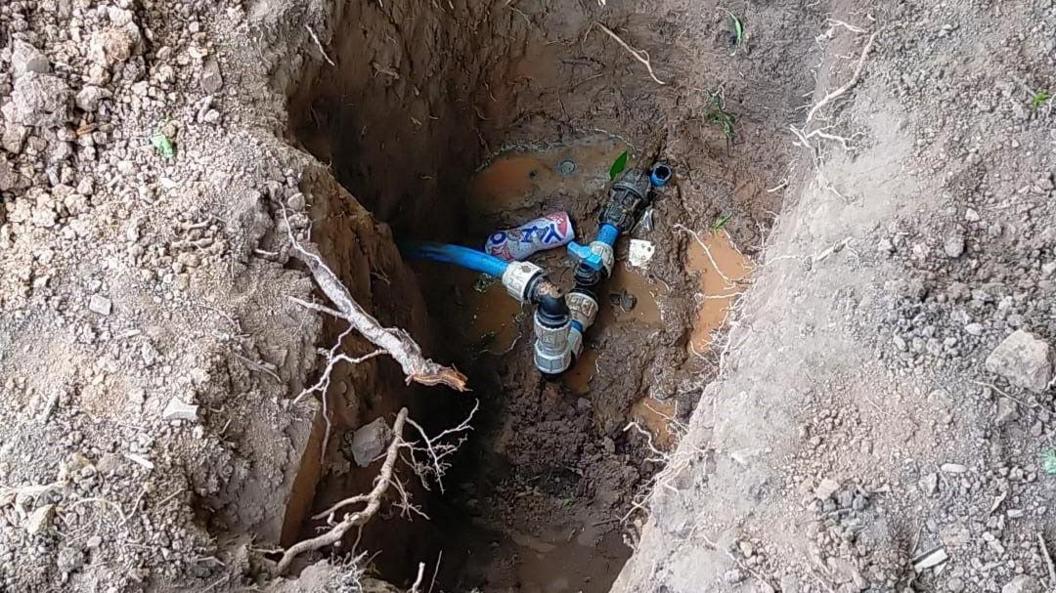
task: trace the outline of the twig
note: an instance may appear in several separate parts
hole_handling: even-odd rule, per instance
[[[305,22],[305,27],[312,39],[315,43],[323,57],[326,62],[333,67],[337,67],[333,60],[329,57],[324,49],[322,44],[320,40],[316,34],[310,26]]]
[[[277,574],[284,574],[297,556],[305,552],[322,548],[340,541],[347,531],[354,527],[364,525],[380,508],[382,498],[393,480],[393,471],[402,442],[401,434],[409,411],[403,407],[398,414],[393,427],[393,439],[388,448],[384,462],[371,490],[361,502],[365,502],[366,506],[362,510],[345,515],[344,519],[332,527],[329,531],[313,538],[296,543],[285,551],[276,568]],[[351,498],[360,499],[365,495],[359,495]]]
[[[353,299],[349,291],[317,253],[301,245],[295,238],[284,208],[283,215],[286,220],[288,235],[293,248],[292,255],[307,265],[320,289],[336,307],[338,311],[328,310],[329,313],[347,320],[355,329],[376,346],[384,350],[400,364],[409,384],[413,381],[428,386],[443,384],[459,391],[467,391],[466,377],[456,369],[442,365],[424,357],[420,347],[404,330],[397,328],[385,328]]]
[[[977,380],[971,380],[971,382],[977,385],[989,388],[1011,401],[1020,405],[1026,408],[1032,408],[1039,407],[1035,404],[1025,402],[1018,398],[1000,389],[993,384]]]
[[[859,80],[867,57],[879,32],[878,31],[871,34],[860,56],[854,72],[850,80],[842,86],[827,95],[810,110],[806,118],[805,125],[810,123],[816,114],[820,109],[845,93],[855,86]]]
[[[635,59],[644,64],[647,69],[649,76],[656,82],[661,85],[668,84],[658,79],[653,70],[647,50],[639,50],[634,48],[628,44],[609,28],[599,22],[594,21],[593,25],[598,27],[613,39],[632,55]]]

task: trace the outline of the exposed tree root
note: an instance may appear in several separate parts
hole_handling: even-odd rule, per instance
[[[398,414],[393,427],[393,439],[387,450],[384,462],[371,491],[365,495],[359,495],[340,501],[324,513],[329,515],[346,506],[354,504],[366,504],[361,510],[346,514],[342,520],[326,532],[313,538],[296,543],[285,551],[276,568],[278,574],[284,574],[297,556],[305,552],[322,548],[340,541],[347,532],[354,527],[363,526],[379,509],[383,498],[393,480],[393,471],[398,458],[400,448],[403,443],[402,432],[408,413],[407,408],[402,408]]]
[[[466,377],[456,369],[442,365],[424,357],[420,347],[406,331],[398,328],[385,328],[353,299],[351,294],[336,275],[312,248],[303,246],[296,239],[287,219],[287,229],[292,246],[291,255],[307,265],[319,287],[337,309],[336,310],[302,301],[298,302],[313,309],[345,320],[373,344],[386,352],[401,365],[408,383],[415,382],[425,385],[445,385],[459,391],[467,391]]]

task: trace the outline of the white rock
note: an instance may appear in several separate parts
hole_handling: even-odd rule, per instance
[[[38,534],[50,526],[51,521],[54,511],[54,505],[50,504],[46,504],[34,510],[27,518],[23,526],[29,534],[34,535]]]
[[[946,255],[951,258],[958,258],[965,252],[965,239],[962,233],[956,232],[944,240],[943,248]]]
[[[829,498],[839,490],[840,486],[839,482],[828,478],[824,478],[815,489],[814,492],[815,497],[819,500],[825,500]]]
[[[13,43],[13,49],[11,59],[12,72],[15,78],[20,77],[29,72],[33,72],[41,74],[47,74],[50,70],[50,64],[48,59],[36,48],[28,43],[16,39]]]
[[[1045,391],[1053,377],[1053,361],[1051,349],[1048,343],[1023,330],[1017,330],[996,347],[986,359],[985,366],[988,371],[1006,378],[1012,384],[1039,393]]]
[[[88,306],[89,310],[101,315],[110,315],[112,308],[111,300],[100,295],[91,295]]]
[[[353,436],[352,449],[355,462],[361,467],[366,467],[384,452],[387,448],[391,439],[391,430],[383,418],[379,417],[372,422],[356,430]]]
[[[198,421],[198,410],[199,406],[185,403],[179,397],[173,397],[169,402],[163,412],[162,417],[166,420],[177,420]]]
[[[89,85],[82,88],[77,94],[75,100],[77,107],[83,111],[90,113],[97,110],[102,99],[110,98],[112,94],[109,90],[95,86]]]

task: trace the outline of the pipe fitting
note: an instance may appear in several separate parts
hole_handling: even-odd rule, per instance
[[[590,251],[599,256],[601,264],[605,271],[605,277],[611,277],[614,264],[614,250],[612,245],[602,241],[593,241],[589,246]]]
[[[599,303],[591,294],[583,290],[574,289],[565,298],[573,322],[578,323],[580,333],[580,337],[594,322],[599,309]]]
[[[543,275],[542,268],[530,262],[510,262],[502,274],[502,283],[508,294],[519,302],[526,302],[531,299],[533,286]]]
[[[537,309],[534,319],[534,331],[536,339],[534,345],[534,360],[536,368],[545,375],[556,376],[568,369],[571,365],[572,359],[572,348],[569,340],[572,323],[567,315],[562,323],[556,324],[541,314],[541,309]]]

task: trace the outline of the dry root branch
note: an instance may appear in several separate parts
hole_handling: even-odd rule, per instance
[[[646,68],[650,77],[657,83],[661,85],[668,84],[658,78],[655,74],[647,51],[637,49],[631,46],[610,29],[599,22],[595,22],[592,24],[600,29],[614,40],[637,60],[643,64]]]
[[[373,344],[387,353],[400,364],[408,382],[415,382],[425,385],[445,385],[459,391],[467,391],[466,377],[456,369],[442,365],[424,357],[420,347],[404,330],[397,328],[385,328],[353,299],[350,292],[317,253],[297,241],[286,218],[288,233],[292,246],[292,255],[307,265],[319,287],[337,309],[294,299],[298,303],[309,308],[345,320]]]
[[[339,543],[351,529],[362,527],[378,512],[390,488],[397,493],[392,504],[407,516],[415,514],[429,519],[421,510],[411,504],[409,495],[395,471],[397,462],[402,460],[420,479],[427,490],[433,481],[443,491],[442,478],[451,465],[448,459],[466,439],[466,433],[472,430],[470,423],[479,408],[478,400],[466,419],[456,426],[430,438],[420,424],[409,418],[407,408],[401,408],[392,427],[393,438],[386,450],[381,468],[369,492],[348,497],[335,503],[328,508],[312,516],[314,520],[326,520],[329,525],[327,531],[315,537],[297,543],[284,552],[276,567],[277,574],[284,574],[298,555]],[[421,437],[420,441],[403,439],[405,425],[410,425]],[[359,510],[348,511],[348,506]]]
[[[393,427],[394,437],[387,450],[384,462],[371,491],[365,495],[358,495],[341,501],[329,509],[327,514],[332,514],[345,506],[361,503],[365,505],[361,510],[346,514],[343,519],[321,535],[297,543],[285,551],[277,566],[277,574],[284,574],[294,559],[302,553],[312,550],[316,550],[338,542],[353,527],[362,526],[379,510],[383,498],[388,488],[394,481],[394,469],[399,456],[399,451],[403,441],[401,436],[403,427],[407,418],[407,409],[403,407],[398,414]]]

